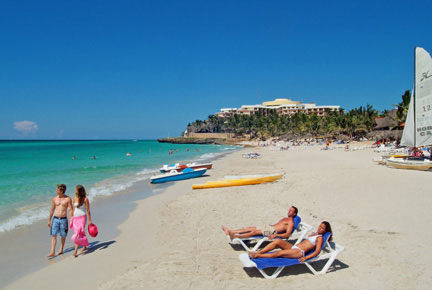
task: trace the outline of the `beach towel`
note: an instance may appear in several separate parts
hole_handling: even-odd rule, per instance
[[[71,218],[70,227],[74,232],[73,236],[71,238],[74,243],[85,247],[89,246],[89,243],[85,233],[85,227],[87,218],[86,214],[81,216],[74,216]]]

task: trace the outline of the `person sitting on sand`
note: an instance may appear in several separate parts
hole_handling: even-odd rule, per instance
[[[298,209],[293,205],[288,212],[288,217],[282,218],[276,223],[272,225],[266,225],[262,227],[256,228],[258,227],[249,227],[240,229],[232,230],[226,228],[226,227],[222,226],[222,228],[226,234],[230,236],[231,239],[236,238],[243,238],[255,236],[260,235],[264,235],[269,237],[269,239],[273,239],[277,237],[280,238],[288,238],[291,234],[294,228],[294,223],[293,218],[297,215]]]
[[[287,241],[279,239],[275,240],[269,244],[261,250],[257,252],[250,252],[249,254],[251,258],[274,258],[278,257],[289,258],[297,258],[301,262],[303,262],[314,257],[318,255],[321,249],[323,242],[323,235],[329,232],[332,233],[332,230],[330,225],[327,221],[323,221],[319,226],[317,232],[310,235],[305,239],[297,245],[293,245]],[[277,247],[281,249],[281,250],[268,253]],[[306,253],[313,250],[313,252],[305,257],[305,253]],[[329,242],[332,238],[330,235]]]

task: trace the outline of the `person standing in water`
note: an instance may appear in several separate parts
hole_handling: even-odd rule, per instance
[[[61,238],[61,243],[60,250],[57,255],[63,254],[64,246],[65,242],[68,231],[68,226],[67,211],[69,207],[70,216],[72,217],[73,212],[72,205],[72,201],[70,197],[65,194],[66,190],[66,184],[58,184],[56,190],[57,196],[52,199],[52,204],[49,216],[48,223],[48,227],[50,228],[51,242],[51,251],[47,257],[48,258],[55,257],[55,251],[57,240],[57,235],[60,234]]]
[[[84,246],[80,252],[81,253],[87,250],[87,248],[89,245],[88,240],[85,233],[85,227],[87,220],[88,215],[89,225],[92,225],[92,221],[91,217],[89,200],[87,199],[85,187],[81,185],[77,185],[75,192],[76,196],[73,201],[73,216],[71,219],[71,227],[75,233],[71,238],[75,245],[73,256],[76,257],[79,255],[77,253],[79,246]]]

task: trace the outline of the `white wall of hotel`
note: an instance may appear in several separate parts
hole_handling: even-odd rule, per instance
[[[253,105],[244,105],[239,108],[222,108],[220,113],[219,112],[214,115],[221,117],[228,117],[235,114],[251,115],[258,112],[265,114],[275,111],[278,115],[293,115],[298,112],[303,112],[307,114],[316,114],[319,116],[324,116],[326,113],[326,109],[333,111],[338,111],[340,108],[340,106],[318,106],[314,103],[305,103],[303,104],[287,104],[275,106]]]

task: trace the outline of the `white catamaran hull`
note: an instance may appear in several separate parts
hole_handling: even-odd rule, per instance
[[[378,164],[383,165],[387,164],[386,163],[387,158],[385,157],[374,157],[372,160]]]
[[[398,158],[394,158],[392,157],[386,160],[386,165],[390,166],[394,168],[402,169],[421,170],[429,170],[432,166],[432,161],[428,160],[413,160]]]

